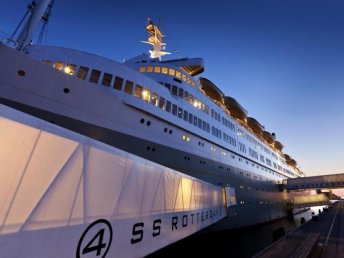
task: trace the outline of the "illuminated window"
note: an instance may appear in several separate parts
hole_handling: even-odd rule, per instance
[[[175,74],[175,70],[171,69],[169,69],[169,75],[174,76]]]
[[[125,86],[124,92],[128,94],[132,94],[133,88],[133,82],[129,81],[126,81]]]
[[[147,72],[153,72],[153,67],[152,66],[148,66],[147,68]]]
[[[185,135],[183,135],[182,138],[183,140],[189,142],[190,141],[190,137]]]
[[[160,71],[164,74],[167,74],[168,72],[168,68],[164,67],[162,67],[162,71]]]
[[[142,73],[146,72],[146,68],[147,67],[143,66],[141,67],[140,67],[139,71]]]
[[[123,80],[124,82],[123,78],[116,76],[114,81],[113,88],[120,91],[122,88]]]
[[[142,92],[142,97],[144,101],[149,102],[150,100],[150,91],[148,89],[144,89]]]
[[[67,74],[72,76],[73,75],[74,75],[76,67],[77,66],[73,64],[70,64],[66,65],[63,69],[63,71]]]
[[[182,80],[185,81],[186,81],[186,75],[182,74]]]
[[[216,149],[216,148],[211,146],[210,148],[212,152],[213,150],[215,153]]]
[[[163,109],[164,111],[165,107],[165,99],[162,97],[160,97],[159,102],[159,108]]]
[[[154,68],[154,72],[156,73],[160,73],[161,71],[161,67],[157,66],[155,67]]]
[[[101,73],[101,71],[94,69],[91,71],[91,75],[89,81],[89,82],[94,83],[98,83]]]
[[[57,62],[55,62],[53,66],[53,68],[58,69],[56,70],[62,71],[64,67],[64,63],[59,61]]]
[[[102,81],[102,85],[105,86],[109,87],[111,84],[112,79],[113,75],[108,73],[104,73]]]
[[[191,83],[192,87],[195,87],[195,82],[193,80]]]
[[[86,79],[89,69],[88,67],[80,66],[80,67],[77,74],[77,78],[84,80]]]
[[[134,96],[140,98],[142,98],[142,95],[143,87],[139,85],[136,85],[135,87]]]
[[[226,156],[226,152],[222,151],[221,154],[221,155]]]
[[[151,96],[151,98],[150,103],[154,105],[154,106],[158,106],[158,95],[156,93],[152,93]]]
[[[189,78],[187,78],[187,83],[190,84],[191,84],[191,79]]]
[[[181,72],[177,71],[176,72],[176,76],[177,78],[181,78]]]

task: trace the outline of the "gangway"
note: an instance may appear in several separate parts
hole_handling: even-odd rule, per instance
[[[2,105],[0,106],[0,257],[10,258],[15,257],[37,258],[44,257],[55,258],[68,257],[142,257],[198,231],[226,217],[226,206],[236,203],[233,189],[215,186],[199,180],[84,136]]]
[[[287,190],[311,189],[327,189],[344,188],[344,174],[329,174],[331,175],[310,176],[308,177],[290,178],[283,180],[283,188]]]
[[[315,194],[315,195],[295,196],[287,200],[287,208],[288,210],[315,206],[332,205],[328,197],[324,194]]]

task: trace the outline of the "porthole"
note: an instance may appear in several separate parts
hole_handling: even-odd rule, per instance
[[[68,88],[64,88],[63,90],[64,94],[65,92],[66,94],[70,92],[70,89]]]
[[[155,148],[152,148],[152,152],[155,152]]]
[[[148,145],[146,148],[149,152],[150,148]]]
[[[149,121],[147,121],[146,125],[149,126],[151,125],[151,122]]]
[[[26,75],[25,71],[23,70],[18,70],[17,72],[19,76],[23,76],[22,77]]]
[[[146,120],[142,118],[140,121],[140,122],[142,125],[145,121]]]
[[[172,130],[170,128],[169,133],[170,134],[172,134]]]
[[[168,130],[167,128],[164,128],[164,129],[165,134]]]

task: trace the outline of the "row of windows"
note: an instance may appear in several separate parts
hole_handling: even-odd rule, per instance
[[[224,117],[222,117],[222,121],[223,125],[224,125],[230,129],[231,130],[235,132],[235,125],[230,121]]]
[[[221,120],[221,115],[219,113],[212,109],[211,112],[211,117],[218,121],[219,123]]]
[[[155,93],[143,88],[143,86],[137,84],[134,88],[134,82],[127,80],[124,86],[124,92],[128,94],[134,94],[135,97],[141,98],[145,101],[150,103],[162,109],[172,113],[172,114],[209,133],[210,131],[210,125],[201,119],[185,110],[159,96]],[[111,87],[117,90],[121,91],[124,83],[124,79],[118,76],[113,76],[112,74],[104,72],[101,78],[102,72],[96,69],[92,69],[89,78],[89,82],[94,83],[99,83],[101,80],[101,85],[107,87]],[[77,78],[84,80],[87,78],[90,68],[82,66],[78,67],[74,64],[66,64],[60,61],[56,61],[53,65],[54,68],[72,76],[76,74]],[[172,88],[173,95],[177,95],[182,98],[184,98],[191,103],[201,103],[200,105],[195,105],[201,107],[207,107],[201,110],[210,112],[208,106],[204,105],[185,90],[173,85]],[[223,137],[224,141],[236,147],[236,140],[223,132]],[[213,126],[212,128],[212,134],[221,140],[221,131]],[[234,127],[234,124],[222,117],[222,122],[231,128]],[[239,142],[239,149],[246,154],[246,149],[245,145]],[[212,116],[219,121],[220,116],[217,112],[212,110]],[[258,159],[258,154],[254,151],[250,149],[250,155]],[[282,171],[282,167],[278,165],[274,161],[274,168]],[[238,128],[239,135],[247,135],[242,129]],[[48,60],[43,60],[43,63],[52,64],[52,61]],[[278,160],[278,156],[274,153],[271,154]],[[267,159],[267,164],[271,166],[271,161]],[[295,175],[291,171],[287,170],[288,174]],[[285,172],[287,171],[283,168]]]
[[[258,160],[258,153],[250,148],[249,149],[249,155]]]
[[[165,67],[155,66],[141,66],[138,70],[142,73],[146,72],[151,73],[160,73],[172,76],[174,76],[188,83],[189,84],[193,87],[195,86],[195,82],[189,77],[179,71],[177,71],[173,69]]]
[[[209,107],[195,97],[187,91],[184,90],[184,89],[177,86],[166,83],[165,84],[161,83],[162,84],[171,92],[171,94],[182,99],[183,99],[188,102],[193,106],[201,110],[207,114],[209,114]]]

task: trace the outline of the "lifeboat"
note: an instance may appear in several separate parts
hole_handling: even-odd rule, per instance
[[[297,166],[297,162],[293,159],[290,160],[290,165],[294,167],[296,167]]]
[[[225,96],[224,101],[226,106],[229,110],[231,115],[234,117],[243,121],[245,121],[247,116],[247,112],[234,98],[227,96]]]
[[[210,98],[221,103],[224,103],[224,95],[220,89],[213,83],[209,80],[205,78],[199,78],[199,81],[201,85],[201,90]]]
[[[284,154],[284,157],[286,161],[287,162],[291,160],[291,158],[288,154]]]
[[[262,134],[263,138],[270,144],[273,144],[274,142],[274,140],[271,134],[272,133],[266,132],[268,131],[263,131]]]
[[[263,133],[264,128],[257,120],[251,117],[247,117],[247,122],[248,126],[252,129],[255,134],[259,136],[262,136],[262,131]]]
[[[276,141],[274,142],[274,146],[277,150],[281,151],[282,150],[284,146],[278,141]]]

